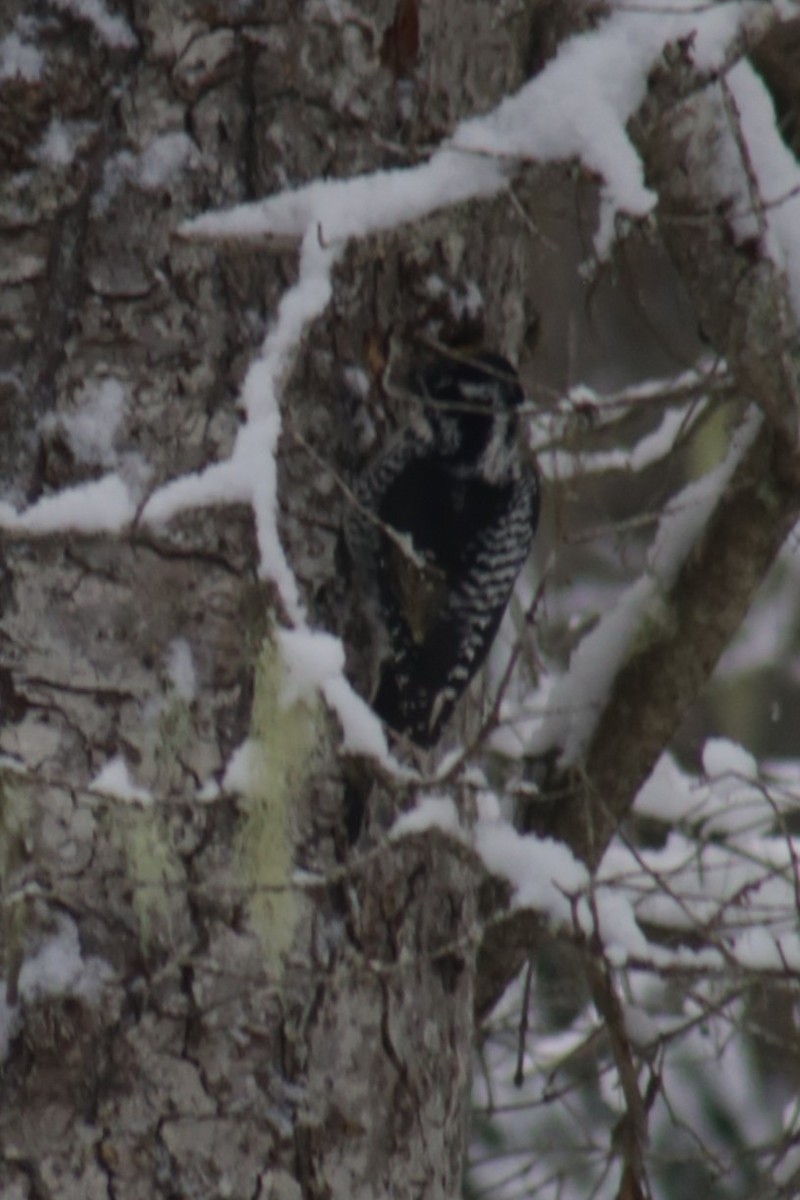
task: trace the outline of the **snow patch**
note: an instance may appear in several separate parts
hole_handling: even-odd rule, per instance
[[[342,750],[346,753],[366,756],[379,761],[398,775],[406,774],[390,754],[381,722],[367,703],[356,693],[342,674],[327,680],[323,686],[323,693],[327,704],[336,714],[342,728]]]
[[[166,668],[169,679],[177,695],[188,703],[192,702],[197,694],[197,678],[193,656],[190,644],[185,638],[174,638],[169,644],[166,653]]]
[[[111,966],[97,956],[82,956],[77,926],[70,918],[60,914],[58,918],[58,932],[51,938],[31,957],[25,961],[19,973],[18,994],[21,1003],[13,1006],[8,1003],[6,983],[0,983],[0,1062],[7,1057],[10,1040],[24,1027],[24,1005],[48,996],[70,996],[79,998],[88,1005],[95,1007],[101,1002],[104,987],[113,974]]]
[[[107,160],[104,166],[102,184],[92,198],[92,211],[99,216],[107,213],[112,203],[125,185],[130,185],[148,192],[156,192],[167,187],[182,171],[196,167],[201,162],[201,154],[195,142],[184,131],[171,131],[154,137],[138,155],[123,149]]]
[[[101,0],[53,0],[55,7],[91,24],[102,41],[110,47],[120,49],[133,49],[137,44],[137,40],[127,22],[122,18],[111,14]]]
[[[0,526],[14,532],[41,535],[72,529],[86,534],[116,532],[128,525],[134,518],[137,506],[125,483],[118,474],[107,474],[102,479],[67,488],[51,496],[44,497],[19,513],[8,502],[0,502]]]
[[[60,429],[64,433],[77,461],[93,465],[97,464],[108,467],[116,464],[117,456],[114,447],[114,440],[123,418],[127,403],[126,392],[118,379],[108,378],[86,388],[83,395],[83,401],[75,412],[68,413],[48,414],[41,423],[44,430]]]
[[[490,872],[509,881],[515,890],[512,903],[515,908],[529,908],[545,914],[556,924],[571,924],[572,914],[571,899],[588,889],[590,881],[589,872],[563,843],[518,833],[503,821],[478,821],[474,832],[475,848]]]
[[[412,810],[403,814],[396,820],[389,833],[390,840],[397,840],[405,836],[422,833],[434,829],[438,829],[463,841],[468,837],[461,824],[457,808],[452,798],[447,796],[425,795]]]
[[[344,649],[340,639],[325,633],[302,628],[297,630],[282,630],[277,634],[285,672],[281,702],[286,708],[298,700],[310,698],[319,690],[330,708],[336,713],[343,732],[342,748],[346,753],[367,755],[381,761],[388,767],[392,762],[381,723],[363,699],[355,693],[343,673],[345,661]]]
[[[703,769],[708,777],[736,776],[755,781],[758,777],[758,768],[755,758],[739,744],[724,738],[713,738],[706,741],[702,754]]]
[[[122,756],[118,755],[107,762],[89,786],[89,791],[129,803],[150,806],[153,802],[153,798],[149,790],[138,786],[131,779],[126,761]]]
[[[737,148],[735,169],[731,171],[731,191],[736,203],[732,213],[736,230],[743,239],[754,236],[760,238],[762,226],[766,229],[765,249],[780,270],[787,274],[794,313],[800,319],[800,165],[780,135],[772,99],[762,79],[747,61],[743,60],[727,74],[726,79],[737,112],[751,167],[756,179],[760,208],[757,214],[753,212],[753,202],[744,168],[740,162]]]
[[[344,651],[341,641],[330,634],[303,629],[279,631],[277,636],[284,667],[284,675],[281,692],[281,705],[286,709],[299,700],[313,699],[316,692],[326,681],[342,673],[344,665]]]
[[[225,793],[237,795],[245,795],[250,788],[256,751],[256,747],[251,740],[247,739],[231,754],[225,769],[221,783],[221,790]]]
[[[39,162],[48,163],[54,166],[66,166],[74,159],[74,144],[67,127],[59,118],[53,117],[48,125],[36,150],[36,157]]]
[[[680,38],[694,39],[695,50],[705,66],[721,64],[729,41],[754,11],[752,3],[731,4],[722,20],[696,6],[669,10],[648,6],[614,14],[594,30],[567,40],[543,72],[487,115],[461,121],[451,140],[436,150],[427,162],[410,168],[378,172],[345,180],[320,181],[224,212],[205,214],[183,225],[185,235],[205,238],[262,239],[267,236],[303,238],[313,228],[326,246],[419,220],[440,209],[471,199],[492,197],[507,188],[506,160],[528,159],[543,162],[577,159],[602,179],[601,219],[596,241],[599,254],[606,255],[613,240],[617,213],[645,216],[655,205],[655,195],[644,185],[642,164],[624,128],[645,97],[649,72],[666,45]]]
[[[0,81],[14,79],[35,82],[41,78],[44,65],[44,57],[37,47],[23,40],[18,33],[12,32],[0,41]]]
[[[505,172],[501,166],[489,158],[462,154],[448,148],[438,150],[428,162],[406,169],[383,171],[341,180],[318,180],[302,187],[217,213],[208,213],[185,223],[181,228],[185,236],[207,239],[263,240],[266,236],[306,238],[310,230],[320,246],[330,247],[354,237],[364,238],[375,233],[420,220],[443,208],[474,198],[494,196],[505,187]]]
[[[196,166],[200,160],[200,153],[194,141],[184,131],[167,133],[154,138],[139,156],[134,173],[134,178],[144,190],[153,191],[162,189],[186,168]]]

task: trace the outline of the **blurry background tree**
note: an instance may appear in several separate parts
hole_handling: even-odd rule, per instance
[[[325,0],[205,3],[6,0],[0,19],[0,526],[0,782],[3,976],[0,1195],[12,1197],[450,1197],[462,1190],[477,1012],[479,1049],[468,1194],[506,1197],[791,1196],[800,1191],[798,1076],[797,669],[798,372],[800,15],[795,4],[570,0]],[[394,382],[425,340],[498,348],[518,362],[531,401],[530,439],[546,481],[547,519],[488,668],[439,752],[424,759],[401,745],[402,773],[341,671],[363,685],[362,617],[341,565],[339,534],[346,487],[408,414]],[[354,789],[369,801],[356,837],[345,812]]]

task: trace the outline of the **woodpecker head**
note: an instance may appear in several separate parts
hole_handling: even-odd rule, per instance
[[[518,426],[517,411],[525,399],[516,371],[505,357],[494,353],[483,353],[469,360],[442,356],[436,362],[412,375],[411,387],[421,399],[441,452],[457,466],[468,468],[482,465],[488,475],[506,473],[508,460],[515,454]]]

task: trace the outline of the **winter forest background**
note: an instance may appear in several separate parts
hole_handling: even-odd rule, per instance
[[[0,8],[0,1002],[0,1198],[16,1199],[492,1197],[757,1200],[800,1195],[800,877],[797,834],[800,799],[800,454],[800,7],[795,0],[119,0],[5,0]],[[544,480],[543,524],[487,667],[438,749],[424,756],[388,738],[364,701],[363,616],[342,562],[339,532],[354,481],[408,414],[398,381],[425,345],[484,344],[517,362],[530,402],[527,438]],[[361,829],[347,828],[348,796],[367,801]]]

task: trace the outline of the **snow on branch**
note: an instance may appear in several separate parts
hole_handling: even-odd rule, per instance
[[[624,837],[613,840],[593,874],[560,842],[518,833],[502,821],[481,818],[469,834],[488,871],[512,885],[511,911],[529,910],[568,939],[588,939],[611,964],[664,978],[677,971],[710,979],[737,970],[793,979],[800,968],[798,901],[800,894],[800,839],[789,831],[800,810],[800,766],[795,762],[762,772],[745,749],[725,739],[709,739],[703,751],[704,778],[692,777],[665,754],[637,798],[635,813],[664,824],[670,831],[663,844],[644,846]],[[433,811],[429,806],[397,823],[403,833],[426,821],[465,838],[463,827],[452,828],[453,813]]]
[[[55,494],[43,497],[19,513],[7,502],[0,503],[0,527],[19,534],[45,535],[68,530],[76,530],[87,534],[116,532],[126,527],[135,515],[136,505],[124,481],[115,473],[111,473],[98,480],[66,488]]]
[[[661,520],[651,548],[647,571],[624,591],[575,650],[568,669],[550,689],[545,714],[528,736],[526,753],[541,754],[554,746],[560,747],[564,766],[573,764],[582,759],[613,682],[635,639],[640,638],[648,623],[655,629],[669,620],[665,597],[746,450],[750,447],[760,427],[760,416],[753,410],[737,432],[726,458],[707,474],[687,485],[668,507]]]
[[[578,476],[595,475],[614,471],[639,472],[667,457],[674,449],[679,438],[685,437],[691,429],[702,421],[710,399],[730,390],[730,378],[722,363],[715,362],[700,365],[668,380],[650,380],[609,395],[601,394],[583,384],[574,387],[552,412],[536,408],[528,419],[529,445],[545,478],[562,482]],[[649,403],[666,406],[657,428],[637,441],[633,448],[591,452],[569,450],[570,430],[584,411],[591,413],[591,433],[606,433],[632,411]]]
[[[317,180],[303,187],[217,213],[206,214],[183,224],[183,236],[206,240],[263,240],[269,237],[303,239],[311,229],[315,231],[321,245],[329,245],[353,238],[362,238],[421,219],[440,209],[472,199],[495,195],[506,186],[503,167],[491,158],[461,154],[443,147],[428,162],[411,168],[377,172],[344,180]]]
[[[741,61],[727,73],[724,86],[728,107],[729,123],[734,127],[719,169],[731,197],[730,218],[737,235],[742,242],[754,237],[780,270],[786,274],[795,315],[800,319],[800,165],[780,135],[772,99],[762,79],[747,61]]]
[[[271,238],[303,238],[314,228],[325,245],[394,228],[468,199],[487,198],[507,188],[507,169],[520,160],[544,163],[576,160],[602,181],[602,215],[597,237],[597,252],[606,255],[613,240],[615,220],[619,212],[643,217],[654,208],[656,197],[644,184],[642,163],[625,129],[645,97],[649,72],[668,44],[678,40],[692,40],[694,61],[705,71],[724,64],[729,45],[757,9],[752,3],[733,3],[716,10],[680,2],[666,12],[663,4],[646,0],[634,10],[615,12],[595,30],[568,38],[552,62],[521,90],[486,115],[464,120],[426,162],[410,168],[376,172],[343,180],[322,180],[251,203],[196,218],[182,226],[184,236],[207,240],[261,240]]]

